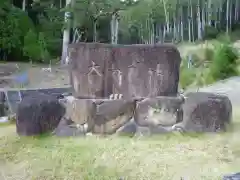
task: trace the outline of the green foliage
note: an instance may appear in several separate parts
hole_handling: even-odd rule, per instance
[[[63,21],[62,20],[65,14],[58,9],[53,7],[53,8],[48,7],[50,8],[45,8],[45,10],[46,16],[40,15],[38,16],[39,20],[39,24],[37,28],[38,31],[42,33],[42,34],[45,38],[46,47],[49,53],[50,56],[51,54],[51,58],[55,58],[59,56],[61,54],[62,38]],[[49,20],[50,18],[50,22]]]
[[[206,25],[204,31],[204,35],[203,39],[207,40],[208,39],[214,39],[218,36],[219,32],[220,31],[216,28],[212,26],[207,25],[207,27]]]
[[[50,58],[50,55],[47,48],[46,40],[44,34],[45,33],[40,32],[38,38],[38,42],[41,56],[40,56],[42,61],[45,62],[49,62]]]
[[[187,61],[185,58],[182,62],[180,70],[180,87],[183,89],[187,88],[189,85],[193,84],[194,81],[196,77],[196,73],[195,68],[187,68]]]
[[[206,61],[211,61],[213,59],[214,53],[213,49],[207,48],[205,48],[204,51],[204,57]]]
[[[0,40],[0,49],[4,49],[7,53],[9,53],[15,48],[19,47],[21,44],[20,38],[21,36],[21,31],[19,28],[19,23],[14,14],[11,13],[7,14],[7,15],[5,19],[0,18],[0,35],[1,33]]]
[[[211,75],[214,80],[220,80],[225,79],[238,74],[237,69],[237,62],[238,56],[234,48],[226,44],[221,44],[217,46],[216,45],[216,49],[214,53],[213,61],[210,67],[211,72],[210,70]]]
[[[224,44],[230,44],[231,42],[231,38],[228,34],[224,33],[221,34],[220,33],[217,37],[217,40]]]
[[[225,0],[217,1],[208,1],[207,7],[203,8],[203,2],[196,0],[189,1],[187,0],[134,0],[75,0],[65,8],[65,1],[47,0],[42,0],[26,1],[26,13],[21,9],[22,4],[16,1],[6,0],[1,0],[0,7],[0,58],[5,59],[2,57],[18,54],[21,59],[23,54],[27,57],[35,61],[48,61],[49,59],[56,58],[61,55],[62,45],[62,31],[65,25],[64,18],[64,13],[67,11],[72,13],[73,17],[70,22],[73,28],[78,28],[81,35],[81,41],[92,41],[95,36],[93,23],[97,24],[97,41],[109,43],[111,39],[110,31],[109,27],[113,12],[118,12],[119,22],[119,44],[130,44],[154,41],[157,39],[165,42],[184,41],[189,39],[189,30],[191,25],[191,39],[197,40],[198,32],[198,25],[197,21],[198,15],[198,6],[200,2],[200,11],[203,13],[211,12],[211,16],[207,16],[205,24],[214,23],[215,27],[207,25],[204,28],[203,33],[204,39],[212,39],[217,37],[220,31],[226,31],[226,20],[224,16],[228,12],[225,12],[226,6]],[[212,59],[211,51],[203,53],[206,59],[199,56],[193,57],[195,65],[198,67],[206,60]],[[29,30],[33,31],[37,37],[31,41],[28,37],[31,33],[29,35]],[[233,21],[231,27],[236,30],[239,29],[239,22]],[[235,8],[235,0],[229,5]],[[30,40],[31,46],[25,43]],[[70,41],[74,32],[70,31],[71,36]],[[234,39],[240,37],[237,33]],[[229,27],[229,34],[233,34]],[[229,36],[229,41],[233,40]],[[232,18],[236,18],[235,14]],[[35,46],[36,50],[32,50]],[[225,36],[220,38],[227,38]]]
[[[41,61],[42,54],[42,50],[38,40],[38,36],[37,35],[33,30],[29,30],[25,37],[24,38],[24,44],[23,51],[24,55],[28,57],[33,61]]]
[[[37,33],[30,29],[24,38],[24,43],[23,52],[25,56],[26,56],[34,62],[49,62],[50,59],[50,55],[47,48],[46,39],[44,35],[44,33],[40,32],[38,36]]]
[[[23,44],[24,37],[27,33],[29,29],[33,29],[35,27],[34,26],[30,18],[29,18],[27,13],[13,6],[13,7],[9,4],[5,3],[4,11],[2,11],[2,18],[0,18],[0,35],[1,33],[0,40],[0,49],[4,51],[4,55],[9,56],[7,55],[12,55],[12,57],[18,58],[17,56],[21,55]]]

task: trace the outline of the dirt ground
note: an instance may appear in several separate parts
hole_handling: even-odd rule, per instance
[[[41,88],[60,87],[64,87],[69,86],[69,78],[68,71],[67,67],[60,67],[59,65],[55,65],[51,67],[51,72],[43,68],[48,68],[48,65],[32,65],[28,63],[9,63],[5,64],[1,63],[0,66],[0,88]]]

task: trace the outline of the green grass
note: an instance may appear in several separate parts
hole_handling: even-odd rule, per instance
[[[239,139],[240,133],[240,117],[235,112],[233,129],[229,133],[188,136],[174,135],[164,135],[156,137],[140,138],[126,138],[114,137],[102,138],[93,136],[85,138],[68,138],[46,137],[39,138],[27,137],[17,137],[14,125],[0,126],[0,179],[3,180],[109,180],[117,180],[121,177],[126,179],[139,180],[147,179],[154,180],[170,180],[174,179],[179,180],[181,177],[192,180],[197,179],[201,180],[206,179],[212,180],[219,179],[225,174],[240,171],[240,143]]]

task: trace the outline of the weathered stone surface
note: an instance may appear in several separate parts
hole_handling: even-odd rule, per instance
[[[36,94],[33,96],[28,96],[22,100],[19,104],[16,115],[16,125],[17,133],[20,135],[28,135],[26,136],[37,135],[49,132],[55,129],[63,116],[64,116],[65,112],[65,108],[59,103],[58,99],[49,95],[47,95],[39,93],[40,94]]]
[[[82,125],[87,123],[88,125],[88,131],[89,131],[93,128],[94,122],[94,120],[96,116],[96,103],[91,99],[77,99],[72,96],[69,96],[64,99],[59,101],[63,103],[66,109],[66,112],[65,117],[72,120],[75,124],[77,124]]]
[[[105,98],[112,94],[123,94],[123,99],[129,99],[143,97],[166,96],[175,96],[177,93],[179,77],[179,68],[181,61],[180,54],[175,46],[171,45],[113,45],[97,43],[79,43],[70,45],[69,49],[70,57],[70,75],[71,83],[74,88],[75,96],[89,98]]]
[[[183,114],[181,106],[184,100],[180,97],[167,97],[159,96],[155,98],[147,98],[139,102],[137,102],[135,113],[135,120],[138,125],[143,126],[159,126],[157,125],[166,126],[170,126],[182,121],[182,118]]]
[[[231,122],[232,110],[232,106],[230,100],[225,96],[211,93],[199,92],[195,92],[197,93],[192,93],[186,94],[186,99],[184,104],[183,105],[183,109],[184,113],[183,120],[181,123],[174,125],[174,128],[180,127],[186,132],[211,132],[222,131],[226,130],[226,125],[230,123]]]
[[[133,118],[132,119],[117,130],[116,133],[119,135],[123,135],[134,136],[137,130],[137,124],[135,122]]]
[[[74,122],[69,119],[65,118],[62,118],[56,129],[54,130],[53,134],[57,136],[65,137],[72,136],[82,136],[86,135],[86,131],[83,126],[77,127],[77,126]]]
[[[85,98],[99,98],[106,97],[107,85],[108,81],[107,80],[108,73],[107,69],[109,66],[109,62],[111,61],[112,57],[111,47],[107,45],[98,43],[79,43],[77,44],[73,44],[69,46],[70,64],[70,82],[74,89],[74,95],[78,97]]]
[[[180,54],[175,46],[166,44],[164,45],[157,44],[153,45],[121,45],[113,48],[114,55],[114,59],[112,61],[112,66],[113,70],[112,74],[113,84],[113,92],[114,94],[118,93],[123,94],[124,98],[152,97],[159,96],[174,96],[177,94],[179,78],[179,68],[181,61]]]
[[[135,105],[135,101],[121,100],[100,100],[97,102],[97,112],[94,126],[93,131],[93,133],[106,134],[111,134],[115,133],[117,129],[118,129],[132,118],[134,113]]]

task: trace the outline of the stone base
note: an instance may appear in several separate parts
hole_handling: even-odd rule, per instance
[[[165,97],[143,98],[132,100],[126,100],[120,99],[116,100],[102,99],[76,99],[73,97],[69,97],[63,101],[67,110],[65,117],[69,118],[73,122],[75,129],[68,126],[63,130],[57,132],[72,132],[64,134],[83,134],[90,133],[102,135],[112,134],[134,136],[144,136],[149,135],[164,134],[177,131],[182,133],[191,132],[215,132],[219,130],[226,130],[226,124],[231,123],[232,109],[231,102],[227,97],[208,93],[193,93],[186,95],[185,99],[181,97]],[[60,130],[64,126],[60,126]]]
[[[147,98],[141,101],[137,102],[135,116],[136,123],[141,126],[171,126],[177,123],[182,121],[183,112],[182,109],[182,103],[185,101],[180,97],[156,97],[154,98]]]
[[[160,134],[165,133],[170,131],[171,126],[182,120],[182,111],[181,106],[183,102],[183,99],[179,97],[169,97],[143,98],[132,100],[116,99],[118,100],[102,99],[77,99],[73,97],[68,97],[60,101],[65,105],[66,111],[65,118],[69,119],[77,126],[82,126],[83,124],[87,124],[87,129],[83,130],[87,132],[91,132],[94,134],[111,134],[128,135],[132,136],[136,134],[142,134],[147,135],[144,133],[144,129],[152,134]]]

